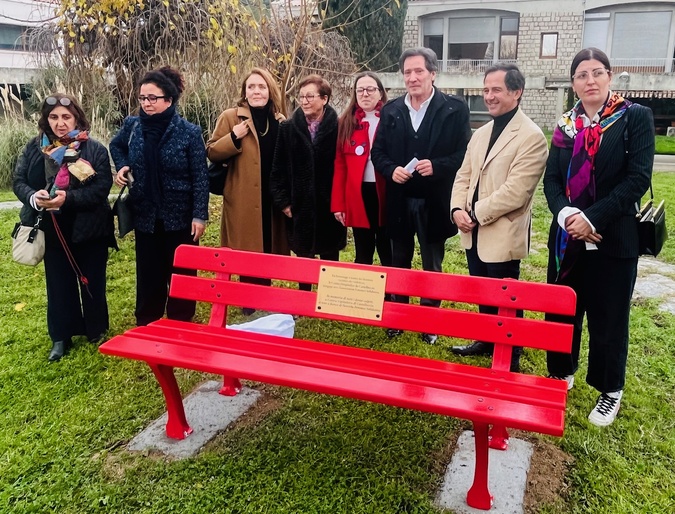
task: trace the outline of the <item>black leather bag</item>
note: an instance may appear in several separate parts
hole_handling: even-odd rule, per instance
[[[123,237],[134,229],[133,216],[133,211],[131,203],[131,199],[127,191],[126,193],[125,191],[127,187],[125,184],[121,189],[117,199],[115,201],[112,208],[113,214],[117,217],[119,237]]]
[[[665,201],[662,200],[658,206],[654,207],[653,191],[650,184],[651,197],[639,211],[636,218],[639,236],[639,255],[646,255],[657,256],[660,252],[668,236],[667,233],[665,213]]]
[[[211,163],[208,168],[209,182],[209,191],[213,194],[223,196],[225,181],[227,175],[228,167],[227,163],[223,162],[224,163]]]

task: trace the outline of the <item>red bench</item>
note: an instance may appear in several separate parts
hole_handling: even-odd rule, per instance
[[[241,389],[240,378],[467,419],[474,423],[476,458],[474,482],[467,495],[467,503],[474,508],[489,509],[493,501],[488,489],[488,446],[506,450],[508,439],[507,427],[557,436],[563,435],[567,390],[565,381],[509,372],[512,345],[565,352],[571,349],[572,325],[516,317],[516,310],[573,315],[576,296],[570,288],[554,285],[340,263],[206,247],[180,246],[175,254],[175,266],[209,272],[215,277],[173,275],[170,295],[213,304],[208,324],[162,320],[130,330],[101,345],[101,353],[148,362],[161,385],[168,409],[167,436],[181,440],[192,431],[185,417],[181,396],[173,371],[176,366],[225,376],[222,394],[235,394]],[[462,338],[495,342],[492,368],[486,368],[334,344],[257,334],[225,328],[227,305],[244,306],[269,311]],[[441,299],[453,303],[497,305],[498,315],[483,314],[455,306],[437,308],[384,301],[379,321],[328,313],[317,309],[317,292],[297,291],[295,283],[318,283],[320,272],[328,267],[386,273],[386,293]],[[269,287],[230,280],[232,275],[258,276],[286,282]]]

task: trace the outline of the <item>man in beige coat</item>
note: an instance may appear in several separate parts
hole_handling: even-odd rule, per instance
[[[519,278],[520,262],[529,252],[532,200],[538,183],[544,171],[548,154],[546,139],[539,127],[520,110],[519,106],[526,80],[516,65],[498,63],[486,71],[484,78],[484,101],[493,120],[475,132],[469,144],[463,163],[456,176],[451,197],[451,215],[460,232],[460,240],[466,252],[470,275],[497,278]],[[476,341],[470,345],[452,347],[453,353],[464,356],[492,354],[493,344]],[[514,347],[511,362],[511,371],[520,371],[519,362],[522,348]],[[480,306],[480,313],[496,313],[497,308],[489,306]]]

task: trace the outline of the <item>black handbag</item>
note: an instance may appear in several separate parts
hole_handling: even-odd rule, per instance
[[[210,163],[208,168],[209,184],[209,192],[213,194],[222,196],[224,191],[225,182],[228,170],[228,166],[226,162],[220,163]]]
[[[665,200],[661,201],[658,206],[654,207],[653,189],[650,183],[650,189],[651,197],[636,214],[636,219],[639,237],[639,255],[650,255],[656,257],[660,252],[668,236],[667,232],[665,214]]]
[[[117,217],[119,237],[123,237],[134,229],[133,215],[133,211],[131,203],[131,199],[128,192],[124,193],[127,187],[125,184],[120,191],[120,192],[112,207],[113,215]]]

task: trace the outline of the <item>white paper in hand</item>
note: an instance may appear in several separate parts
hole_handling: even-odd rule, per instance
[[[415,156],[404,168],[408,173],[412,175],[414,173],[416,166],[419,162],[419,161]]]

